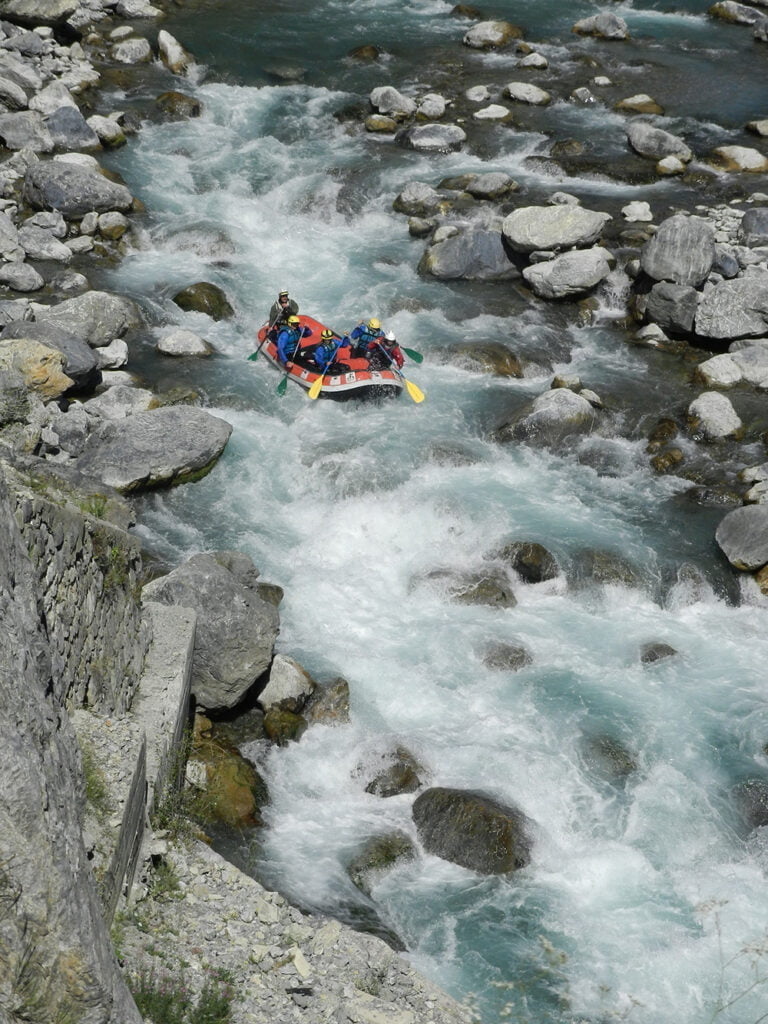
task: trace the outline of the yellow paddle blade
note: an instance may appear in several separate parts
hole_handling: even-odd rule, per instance
[[[317,399],[320,394],[324,377],[321,373],[313,383],[308,391],[308,397],[311,399]]]
[[[403,377],[403,380],[406,386],[408,393],[415,403],[419,403],[425,400],[425,394],[412,382]]]

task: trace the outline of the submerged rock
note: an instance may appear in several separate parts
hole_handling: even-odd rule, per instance
[[[597,422],[597,414],[588,400],[568,389],[557,389],[544,392],[515,415],[513,419],[499,427],[492,435],[493,439],[502,443],[521,441],[534,445],[549,446],[557,445],[569,436],[590,433]]]
[[[385,765],[378,769],[371,780],[365,785],[365,791],[379,797],[386,798],[406,793],[416,792],[423,784],[423,780],[427,773],[425,769],[410,751],[399,744],[395,749],[382,755],[380,759]]]
[[[610,40],[623,40],[629,38],[629,30],[625,20],[612,12],[602,12],[595,15],[579,20],[573,27],[572,31],[577,34],[594,36]]]
[[[482,874],[504,874],[523,868],[529,863],[532,844],[529,821],[519,809],[510,804],[502,804],[484,793],[437,787],[426,790],[415,800],[412,811],[420,840],[427,852]]]
[[[560,574],[560,569],[556,559],[544,546],[536,542],[522,541],[512,541],[495,550],[489,557],[505,561],[526,583],[537,583],[556,578]]]
[[[533,663],[533,658],[529,650],[523,645],[500,642],[493,642],[486,647],[482,655],[483,664],[489,669],[497,671],[517,671]]]
[[[373,889],[386,873],[400,863],[414,860],[416,856],[416,849],[413,842],[405,833],[398,830],[368,839],[347,865],[347,872],[354,885],[367,895],[370,896]]]
[[[204,313],[217,321],[228,318],[234,315],[234,311],[223,290],[216,285],[208,282],[199,282],[183,289],[173,296],[173,300],[182,310],[200,312]]]

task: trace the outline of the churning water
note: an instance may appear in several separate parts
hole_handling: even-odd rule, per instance
[[[610,311],[583,328],[561,310],[531,302],[512,285],[440,284],[415,272],[421,250],[391,202],[406,183],[479,170],[504,170],[521,182],[526,203],[567,188],[593,208],[617,211],[628,199],[648,198],[658,221],[693,195],[680,184],[625,185],[598,173],[575,179],[529,158],[546,153],[553,137],[590,137],[609,159],[623,149],[623,119],[612,111],[557,103],[545,112],[522,114],[517,128],[479,127],[465,152],[427,157],[359,132],[334,115],[385,83],[421,94],[513,79],[514,56],[472,54],[459,44],[465,29],[442,0],[290,0],[262,5],[190,2],[168,27],[214,73],[182,86],[204,103],[202,118],[148,128],[114,161],[150,209],[146,245],[115,272],[110,286],[149,301],[156,320],[197,329],[220,353],[204,366],[161,369],[149,344],[133,357],[136,368],[201,385],[210,409],[235,425],[229,448],[209,478],[144,500],[140,530],[149,549],[172,564],[205,549],[234,547],[250,553],[265,578],[285,587],[279,646],[323,681],[342,674],[351,687],[351,725],[313,728],[291,748],[258,752],[274,798],[257,854],[259,877],[306,906],[344,915],[361,900],[343,867],[365,838],[396,827],[414,835],[408,795],[384,800],[363,792],[359,769],[400,743],[428,768],[431,784],[477,789],[519,806],[536,825],[532,863],[509,878],[481,877],[428,855],[389,874],[373,893],[380,919],[403,938],[414,963],[454,995],[476,1001],[483,1021],[608,1021],[751,1024],[765,1011],[765,958],[768,850],[759,834],[748,836],[730,795],[736,783],[767,771],[766,613],[755,598],[738,603],[712,537],[722,511],[680,500],[690,482],[650,472],[644,438],[658,408],[691,400],[686,373],[669,357],[630,348]],[[744,120],[764,115],[764,67],[748,30],[708,21],[705,1],[610,6],[629,21],[633,41],[614,45],[574,37],[570,26],[601,7],[585,2],[510,2],[485,5],[483,14],[518,22],[570,84],[602,72],[621,81],[625,95],[648,90],[666,107],[668,127],[694,135],[703,148],[739,138]],[[342,331],[374,314],[426,360],[405,370],[429,397],[361,407],[309,401],[297,387],[278,398],[274,369],[245,359],[279,287],[288,287],[306,311]],[[459,342],[492,340],[578,374],[612,406],[611,427],[567,457],[488,440],[497,420],[550,386],[551,364],[522,379],[497,379],[440,361],[439,350]],[[541,542],[564,568],[558,581],[517,587],[514,609],[454,605],[439,588],[416,582],[433,568],[477,569],[494,548],[510,539]],[[181,314],[169,296],[197,279],[220,283],[236,307],[235,319],[214,324],[201,314]],[[578,584],[577,561],[584,550],[609,551],[635,566],[636,584]],[[621,788],[601,777],[583,751],[595,737],[609,737],[629,750],[638,768]],[[494,640],[525,644],[533,662],[516,673],[488,669],[481,653]],[[648,640],[671,644],[678,657],[642,665],[638,653]],[[346,52],[365,41],[388,52],[375,66],[349,61]],[[291,84],[274,76],[300,64],[304,79]]]

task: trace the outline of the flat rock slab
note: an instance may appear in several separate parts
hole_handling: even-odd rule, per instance
[[[114,210],[127,211],[133,206],[133,197],[125,186],[110,181],[102,175],[70,162],[60,161],[41,162],[29,166],[24,177],[23,197],[33,208],[59,210],[66,219],[79,219],[90,211],[105,212]]]
[[[529,253],[539,250],[550,251],[589,246],[598,238],[604,226],[611,218],[609,214],[590,210],[574,205],[538,206],[523,207],[514,211],[504,219],[502,229],[509,244],[516,252]]]
[[[768,272],[760,270],[740,278],[722,281],[705,293],[696,313],[695,322],[695,332],[704,337],[724,339],[733,339],[764,336],[768,330]]]
[[[78,461],[80,471],[94,476],[123,493],[176,483],[202,475],[210,469],[222,453],[232,432],[232,425],[200,409],[188,407],[168,407],[135,414],[117,422],[108,422],[89,442],[85,452]]]

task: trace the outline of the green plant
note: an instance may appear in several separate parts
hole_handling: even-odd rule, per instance
[[[80,503],[81,510],[86,514],[96,518],[103,519],[107,511],[108,503],[106,496],[99,494],[91,495]]]
[[[85,788],[86,799],[99,821],[104,819],[112,812],[112,804],[105,776],[98,762],[95,750],[90,742],[85,740],[81,742],[81,751]]]
[[[163,858],[152,868],[149,887],[149,894],[152,899],[159,900],[166,898],[178,898],[181,892],[178,875],[172,864]]]
[[[128,981],[135,1003],[142,1016],[149,1018],[156,1024],[229,1024],[232,1018],[232,1006],[234,995],[231,977],[227,972],[217,970],[209,973],[196,1000],[186,982],[183,973],[176,975],[159,971],[153,967],[142,969],[128,977]]]

